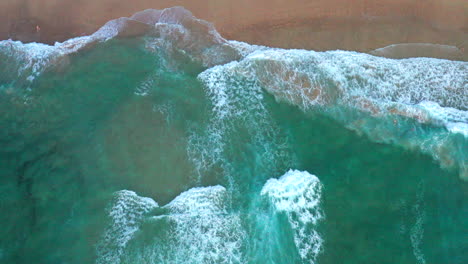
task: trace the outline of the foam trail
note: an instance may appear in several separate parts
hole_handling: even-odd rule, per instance
[[[261,195],[267,197],[278,213],[285,213],[294,232],[294,239],[297,250],[302,259],[306,260],[310,260],[310,263],[315,263],[317,257],[323,250],[323,240],[319,234],[314,228],[324,217],[324,215],[320,207],[320,203],[322,190],[322,185],[317,177],[305,171],[290,170],[279,179],[271,179],[266,182],[261,191]]]
[[[411,244],[413,249],[413,253],[416,259],[418,264],[425,264],[426,262],[425,257],[422,251],[421,246],[422,241],[424,234],[424,227],[423,227],[425,220],[426,216],[423,205],[424,197],[424,189],[422,183],[418,189],[417,200],[415,205],[414,203],[412,210],[414,214],[416,219],[414,224],[410,230],[410,236]]]

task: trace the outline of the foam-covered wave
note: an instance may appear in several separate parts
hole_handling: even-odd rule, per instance
[[[97,263],[164,263],[168,264],[199,263],[224,263],[229,264],[252,263],[248,258],[248,252],[258,249],[254,242],[268,234],[271,239],[279,241],[294,241],[294,247],[303,263],[315,263],[317,257],[323,250],[323,240],[315,227],[324,217],[321,206],[322,185],[317,177],[305,171],[291,170],[278,179],[269,179],[264,185],[260,193],[253,196],[261,198],[262,204],[252,203],[253,207],[246,211],[233,211],[231,207],[232,201],[232,190],[228,191],[223,186],[196,187],[182,193],[166,205],[161,207],[152,199],[138,196],[134,192],[125,190],[116,192],[108,212],[109,222],[97,247]],[[276,230],[278,222],[280,227],[292,230],[291,237]],[[287,217],[287,227],[275,220],[280,214]],[[253,219],[261,220],[253,230],[246,228]],[[270,251],[260,259],[277,258]],[[269,251],[274,250],[274,246],[267,244],[261,246]],[[263,211],[265,202],[273,211]],[[263,226],[269,223],[277,223],[270,226]],[[260,230],[260,237],[255,237]]]
[[[98,256],[96,263],[100,264],[113,263],[120,263],[120,259],[128,242],[133,238],[146,214],[152,210],[158,207],[158,204],[150,198],[142,197],[138,196],[134,191],[123,190],[116,193],[114,200],[108,214],[110,219],[110,223],[105,231],[101,240],[97,247],[97,252]]]
[[[160,208],[152,199],[137,196],[133,191],[120,191],[116,193],[116,198],[109,210],[110,222],[97,248],[98,258],[96,263],[163,263],[172,264],[195,263],[244,263],[243,256],[241,250],[246,237],[239,215],[228,211],[228,195],[225,188],[220,186],[193,188],[179,195],[172,202]],[[151,234],[138,233],[144,223],[152,227],[144,229]],[[147,214],[151,211],[159,208],[164,214],[155,215]],[[149,243],[145,242],[141,245],[141,237],[150,235]],[[131,243],[136,243],[138,247],[132,247]],[[159,230],[155,233],[152,229]]]
[[[468,83],[466,79],[468,72],[467,63],[424,58],[401,60],[391,60],[353,52],[338,51],[328,52],[319,52],[296,50],[271,50],[255,52],[245,58],[238,66],[236,70],[242,74],[255,76],[267,90],[279,97],[298,104],[305,109],[318,105],[344,104],[375,114],[390,112],[392,108],[407,107],[426,101],[434,102],[445,108],[454,108],[464,111],[468,109]],[[426,121],[424,116],[420,116],[420,121]]]
[[[241,224],[241,220],[239,215],[228,211],[228,206],[229,202],[225,188],[220,186],[195,188],[183,193],[166,206],[171,212],[170,218],[175,225],[172,233],[175,243],[170,249],[174,254],[167,263],[244,263],[241,251],[246,235]]]
[[[193,134],[190,141],[189,153],[197,167],[201,171],[211,168],[215,164],[221,166],[230,179],[237,173],[231,169],[234,160],[240,159],[230,155],[230,148],[249,138],[251,146],[257,156],[254,157],[256,166],[272,169],[278,169],[288,166],[293,166],[294,157],[291,156],[287,139],[280,131],[269,112],[263,91],[256,83],[234,73],[233,70],[237,65],[236,61],[220,66],[213,67],[199,74],[198,78],[205,87],[205,94],[211,103],[210,120],[207,127],[200,133]],[[255,177],[262,178],[257,173]],[[250,161],[239,161],[245,163]]]
[[[425,58],[396,60],[374,57],[370,55],[344,51],[320,52],[293,50],[268,49],[255,51],[248,55],[241,61],[222,66],[227,75],[247,79],[250,83],[260,86],[272,94],[279,100],[295,104],[305,111],[317,112],[331,117],[350,129],[366,135],[373,141],[395,144],[412,149],[416,149],[429,154],[439,161],[443,167],[459,169],[462,178],[468,178],[467,154],[464,150],[468,143],[466,138],[468,99],[468,63]]]
[[[74,38],[52,46],[44,44],[34,43],[25,44],[13,40],[0,41],[0,67],[7,69],[9,74],[2,77],[11,80],[19,78],[32,81],[47,69],[66,66],[68,62],[68,56],[79,51],[90,48],[100,43],[119,38],[133,38],[141,36],[148,36],[147,45],[148,50],[162,49],[170,55],[185,56],[204,67],[209,67],[241,58],[240,52],[229,42],[220,36],[211,23],[196,18],[187,10],[181,7],[175,7],[162,10],[146,10],[135,14],[129,18],[124,17],[110,21],[93,34],[89,36]]]
[[[322,189],[322,185],[317,177],[305,171],[291,170],[278,179],[271,179],[266,182],[261,191],[261,195],[266,196],[278,213],[286,213],[289,223],[294,232],[294,241],[297,249],[302,259],[314,264],[317,257],[323,249],[323,240],[315,228],[318,222],[325,217],[320,206]]]

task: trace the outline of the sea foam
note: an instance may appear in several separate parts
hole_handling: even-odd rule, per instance
[[[311,261],[309,262],[314,264],[316,259],[323,249],[323,239],[314,227],[325,217],[320,206],[322,191],[322,185],[317,177],[305,171],[290,170],[279,179],[270,179],[266,182],[261,191],[261,195],[267,197],[275,209],[279,213],[285,213],[294,232],[294,239],[297,250],[302,259]]]
[[[397,60],[376,57],[361,53],[341,51],[319,52],[301,50],[259,49],[253,51],[240,61],[220,66],[225,75],[241,78],[268,91],[279,101],[284,101],[295,105],[307,112],[315,112],[331,117],[347,128],[365,135],[372,141],[397,145],[427,153],[440,162],[442,167],[458,169],[461,179],[468,179],[468,158],[465,150],[468,143],[467,133],[468,85],[468,64],[464,62],[425,58]],[[226,76],[221,76],[217,80],[214,75],[209,83],[215,83]]]
[[[228,211],[228,194],[223,186],[215,186],[211,187],[193,188],[181,194],[165,207],[171,211],[169,217],[175,225],[171,233],[175,243],[169,247],[174,254],[164,263],[184,264],[185,263],[217,263],[224,264],[244,263],[241,249],[246,238],[246,234],[241,224],[241,220],[239,214]]]
[[[69,62],[69,56],[76,53],[92,47],[100,43],[119,38],[126,38],[147,37],[152,44],[147,44],[147,50],[162,49],[169,55],[182,54],[204,67],[210,67],[241,58],[239,51],[234,45],[220,36],[211,23],[194,17],[191,12],[181,7],[174,7],[161,10],[150,9],[136,13],[130,18],[124,17],[109,21],[92,35],[73,38],[61,43],[57,42],[53,45],[34,43],[25,44],[18,41],[6,40],[0,42],[0,66],[6,68],[15,73],[7,78],[11,80],[22,79],[31,83],[42,73],[48,69],[67,66]]]
[[[239,214],[229,211],[228,194],[223,186],[213,186],[211,187],[196,187],[182,193],[167,205],[161,207],[152,199],[138,196],[134,192],[125,190],[117,192],[109,210],[110,222],[97,246],[97,263],[154,263],[178,264],[191,263],[207,264],[212,263],[229,264],[244,263],[241,249],[244,245],[246,234],[242,226]],[[153,227],[145,230],[160,230],[149,240],[149,244],[140,238],[144,234],[138,233],[143,223]],[[150,215],[155,209],[159,209],[164,214]],[[135,243],[141,246],[128,248],[130,243]],[[132,254],[127,254],[129,249]]]
[[[237,68],[237,61],[210,68],[198,75],[198,80],[204,85],[206,97],[211,101],[210,119],[207,127],[202,132],[192,134],[188,150],[189,154],[199,171],[204,171],[216,164],[222,167],[230,180],[234,180],[236,171],[230,170],[231,162],[237,158],[231,156],[228,150],[241,140],[245,141],[248,137],[256,155],[256,165],[274,169],[280,168],[285,164],[292,167],[294,158],[288,148],[287,139],[280,131],[267,108],[263,90],[256,83],[233,72],[233,68]],[[239,133],[240,128],[245,134]]]
[[[110,222],[97,246],[97,258],[96,263],[100,264],[115,263],[120,263],[120,259],[129,241],[133,238],[146,214],[152,210],[158,207],[158,204],[150,198],[142,197],[138,196],[135,192],[126,190],[115,192],[115,197],[111,207],[109,209],[108,214]]]

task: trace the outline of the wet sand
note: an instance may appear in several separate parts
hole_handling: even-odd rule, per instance
[[[109,20],[124,16],[129,16],[133,13],[148,8],[160,9],[176,5],[181,5],[192,11],[195,16],[214,23],[218,31],[227,38],[258,44],[286,48],[299,48],[319,50],[346,49],[366,52],[397,43],[432,43],[456,46],[466,55],[468,36],[468,2],[464,0],[359,0],[355,1],[341,0],[318,0],[312,1],[300,0],[282,1],[260,0],[256,1],[244,0],[200,0],[196,1],[184,0],[137,0],[133,1],[111,0],[2,0],[0,4],[0,39],[17,39],[26,42],[34,41],[48,43],[63,41],[72,37],[91,34]]]

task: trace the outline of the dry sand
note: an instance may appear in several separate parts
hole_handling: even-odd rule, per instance
[[[468,0],[281,0],[131,0],[1,0],[0,5],[0,39],[12,38],[27,41],[36,41],[49,43],[66,40],[71,37],[90,34],[109,20],[124,16],[129,16],[135,12],[149,8],[160,9],[177,5],[183,6],[190,10],[198,17],[214,23],[219,32],[227,38],[245,41],[250,43],[287,48],[301,48],[319,50],[341,49],[363,51],[368,51],[397,43],[435,43],[456,46],[462,49],[468,49]]]

